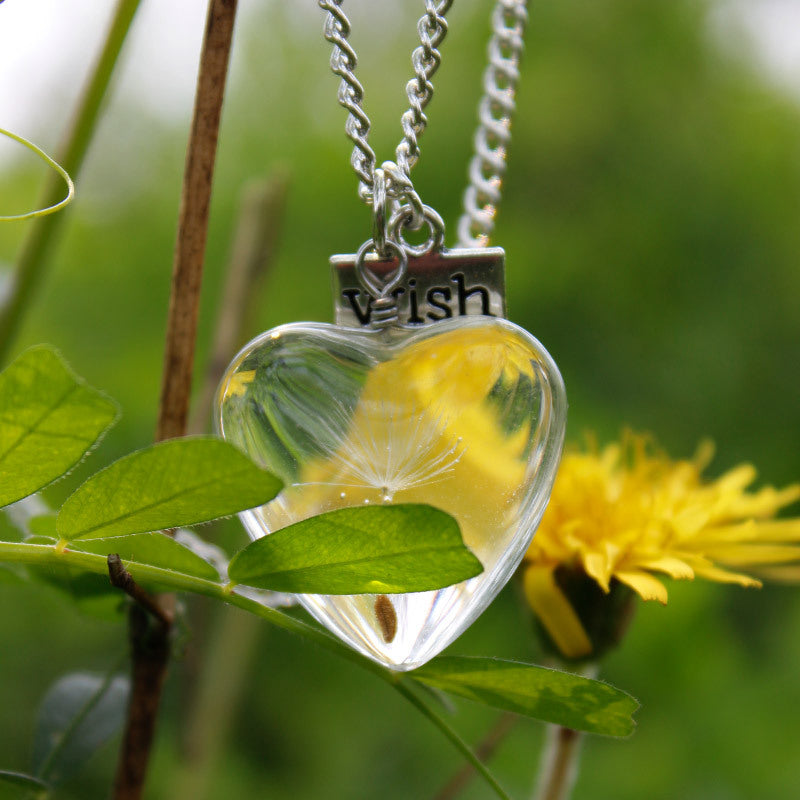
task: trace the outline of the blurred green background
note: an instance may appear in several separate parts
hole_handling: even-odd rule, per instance
[[[724,46],[708,31],[713,3],[696,0],[567,0],[532,6],[507,182],[494,243],[506,247],[510,317],[543,341],[562,369],[570,400],[569,438],[576,441],[590,428],[605,442],[626,426],[651,431],[674,456],[689,456],[704,436],[718,444],[712,475],[745,460],[756,464],[763,483],[786,484],[800,477],[798,426],[800,313],[800,104],[762,77],[742,41]],[[183,781],[208,775],[208,798],[431,798],[462,762],[424,718],[364,672],[283,633],[198,603],[192,612],[170,680],[148,792],[150,799],[202,796]],[[800,797],[800,597],[793,587],[769,586],[759,592],[698,584],[671,584],[669,606],[643,605],[622,648],[607,659],[602,676],[641,699],[638,732],[628,741],[588,739],[574,798],[786,799]],[[172,254],[188,119],[165,120],[117,97],[107,106],[60,246],[14,350],[42,341],[57,345],[79,373],[120,401],[125,415],[88,462],[47,494],[57,504],[78,481],[116,457],[153,440]],[[251,179],[286,167],[291,181],[277,258],[260,299],[259,330],[298,319],[330,320],[327,256],[355,250],[369,234],[369,213],[358,200],[322,29],[322,11],[302,13],[279,2],[252,2],[239,29],[219,148],[202,308],[197,374],[203,371],[242,187]],[[108,670],[126,650],[124,624],[84,615],[52,589],[0,584],[0,768],[26,768],[36,704],[56,676],[73,669]],[[484,63],[490,1],[455,2],[415,181],[422,198],[445,216],[453,244]],[[378,159],[392,157],[421,4],[406,0],[384,10],[354,5],[354,35]],[[187,701],[198,653],[207,638],[225,630],[235,648],[210,680],[219,692],[241,683],[229,732],[217,757],[185,768]],[[535,659],[539,653],[513,587],[509,587],[449,652]],[[491,762],[513,797],[529,797],[544,726],[521,719]],[[3,214],[34,201],[42,173],[24,157],[1,173]],[[58,797],[106,797],[115,755],[109,746]],[[491,711],[460,702],[453,723],[470,742],[481,739],[495,721]],[[28,223],[0,225],[0,262],[12,264]],[[233,521],[214,535],[233,548],[245,538]],[[462,797],[490,796],[477,780]]]

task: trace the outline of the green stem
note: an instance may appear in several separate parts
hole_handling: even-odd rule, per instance
[[[229,592],[224,584],[146,564],[123,561],[124,565],[138,584],[156,584],[174,591],[190,592],[212,598],[240,608],[264,619],[282,629],[298,634],[391,682],[395,681],[393,675],[378,665],[364,658],[322,630],[235,592]],[[68,549],[58,552],[55,545],[4,542],[0,542],[0,561],[22,563],[44,566],[69,566],[106,576],[108,572],[107,557]]]
[[[484,739],[474,749],[475,755],[482,761],[488,761],[494,754],[497,749],[520,718],[517,714],[505,712],[500,717]],[[467,763],[448,782],[436,796],[433,800],[452,800],[460,795],[475,775],[475,772],[471,764]]]
[[[67,173],[75,179],[79,173],[96,127],[96,122],[121,50],[141,0],[119,0],[116,11],[101,53],[75,114],[74,121],[58,161]],[[0,309],[0,362],[5,361],[36,287],[40,282],[57,234],[64,220],[64,213],[39,217],[31,224],[18,259],[10,291]],[[51,172],[45,184],[38,207],[45,208],[58,203],[63,194],[63,181],[59,175]]]
[[[137,583],[156,584],[177,591],[191,592],[221,601],[249,612],[287,631],[298,634],[370,672],[392,686],[436,726],[456,747],[486,781],[498,797],[509,800],[508,796],[486,767],[475,755],[465,741],[410,688],[407,678],[384,668],[359,654],[322,630],[275,609],[263,605],[238,593],[229,591],[224,584],[150,565],[132,562],[122,562]],[[0,541],[0,562],[12,562],[43,566],[70,566],[103,575],[107,574],[107,557],[68,549],[59,552],[54,545],[7,542]]]
[[[58,202],[45,208],[40,208],[32,211],[11,215],[0,216],[0,222],[21,221],[55,213],[68,205],[74,197],[74,183],[66,170],[36,145],[23,137],[0,127],[0,134],[9,138],[21,144],[39,157],[64,180],[67,190],[66,196]]]
[[[469,746],[447,722],[441,717],[404,683],[399,681],[393,681],[394,688],[402,695],[436,726],[454,745],[473,766],[478,773],[482,776],[498,797],[504,800],[510,800],[509,796],[499,784],[487,768],[473,752]]]

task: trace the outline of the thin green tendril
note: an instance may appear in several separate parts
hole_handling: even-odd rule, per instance
[[[71,202],[74,197],[75,191],[73,182],[66,170],[36,145],[24,138],[0,127],[0,134],[8,137],[18,142],[33,152],[60,175],[66,183],[68,189],[67,196],[57,203],[48,207],[17,215],[0,215],[0,222],[9,221],[19,221],[47,215],[55,212],[63,208]]]

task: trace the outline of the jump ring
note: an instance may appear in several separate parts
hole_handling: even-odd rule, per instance
[[[427,206],[423,206],[422,212],[424,220],[430,228],[430,234],[426,241],[419,245],[409,245],[402,236],[402,229],[408,227],[414,216],[413,206],[403,205],[392,217],[388,226],[388,242],[398,242],[405,253],[413,257],[419,257],[431,252],[437,252],[441,250],[444,242],[444,223],[440,215],[433,209]]]

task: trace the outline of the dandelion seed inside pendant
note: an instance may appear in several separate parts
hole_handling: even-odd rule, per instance
[[[249,343],[231,363],[217,395],[219,433],[284,480],[286,487],[273,501],[240,516],[254,539],[306,518],[338,508],[368,504],[425,503],[447,511],[458,521],[464,541],[483,564],[482,575],[440,590],[397,595],[299,596],[299,601],[320,622],[362,654],[395,670],[413,670],[440,652],[473,622],[510,578],[528,546],[548,501],[563,442],[567,408],[563,383],[554,362],[534,336],[504,319],[503,251],[498,248],[444,249],[442,220],[419,202],[405,171],[390,163],[377,170],[372,160],[361,179],[373,208],[374,234],[355,255],[332,257],[336,324],[297,323],[274,328]],[[405,243],[404,230],[430,226],[429,240],[416,248]],[[331,17],[341,14],[340,3],[320,1]]]

